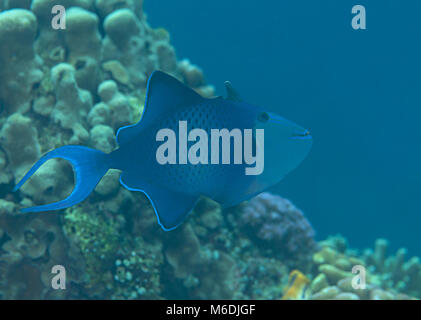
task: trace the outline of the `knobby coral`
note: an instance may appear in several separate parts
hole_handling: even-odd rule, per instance
[[[262,193],[254,198],[245,206],[240,215],[239,220],[244,229],[254,237],[263,248],[268,248],[276,255],[280,256],[284,261],[289,262],[291,267],[305,268],[308,263],[308,259],[317,246],[314,237],[315,233],[310,224],[301,211],[297,208],[288,200],[269,193]]]
[[[177,61],[174,48],[170,45],[168,33],[162,29],[154,29],[149,26],[143,13],[141,0],[108,1],[94,0],[65,0],[59,2],[66,8],[66,29],[57,31],[51,27],[51,8],[58,3],[50,0],[0,2],[0,79],[2,84],[0,88],[0,266],[0,294],[2,298],[59,298],[82,297],[123,298],[155,298],[161,295],[160,270],[163,259],[162,239],[154,239],[160,234],[148,201],[140,195],[134,195],[119,188],[118,172],[110,171],[85,203],[60,213],[32,215],[19,215],[19,207],[57,201],[66,197],[71,191],[73,179],[72,170],[66,162],[55,159],[48,161],[17,194],[11,192],[14,185],[37,159],[46,151],[65,144],[84,144],[110,153],[115,147],[115,129],[139,120],[146,89],[146,81],[152,71],[158,69],[171,73],[183,81],[187,70],[203,80],[190,84],[193,88],[213,95],[212,87],[205,84],[201,69],[188,63]],[[64,265],[67,271],[68,287],[65,292],[51,290],[52,265]]]

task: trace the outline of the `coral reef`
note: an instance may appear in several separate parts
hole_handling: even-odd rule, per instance
[[[405,249],[400,249],[395,256],[386,256],[387,242],[378,239],[374,249],[359,253],[348,248],[343,238],[336,237],[317,243],[314,238],[314,230],[301,211],[286,199],[266,193],[236,207],[227,209],[206,198],[201,199],[185,223],[173,232],[161,231],[152,207],[146,196],[120,187],[118,170],[110,170],[86,201],[76,206],[53,213],[19,214],[20,207],[53,202],[66,197],[71,191],[73,184],[73,172],[70,164],[59,159],[48,160],[18,193],[12,193],[13,186],[42,154],[54,148],[69,144],[82,144],[107,152],[116,149],[115,132],[119,127],[139,121],[143,111],[147,79],[153,70],[158,69],[170,73],[203,95],[209,97],[214,95],[213,86],[207,85],[202,69],[186,60],[178,61],[167,30],[150,28],[140,0],[61,0],[67,11],[66,30],[54,30],[51,26],[53,0],[21,0],[17,1],[0,1],[0,183],[0,299],[281,299],[290,271],[298,267],[309,280],[312,299],[403,299],[421,296],[421,266],[418,258],[404,259]],[[358,291],[350,286],[351,269],[356,263],[367,267],[368,290]],[[52,268],[57,264],[66,268],[66,290],[55,290],[51,288]]]
[[[312,294],[310,299],[323,299],[358,300],[362,299],[381,300],[397,300],[417,298],[421,298],[421,289],[418,272],[420,267],[419,259],[415,257],[406,262],[402,254],[404,250],[400,249],[395,256],[386,257],[387,241],[379,238],[376,242],[374,251],[370,249],[366,249],[363,253],[347,248],[346,240],[340,236],[335,236],[320,242],[321,249],[313,255],[313,259],[316,269],[310,287]],[[357,273],[352,273],[353,266],[360,266],[365,268],[366,288],[360,289],[354,287],[352,282]]]
[[[65,63],[61,63],[51,68],[51,79],[53,83],[56,100],[56,104],[53,109],[51,115],[52,119],[60,124],[63,129],[72,129],[73,135],[69,142],[73,144],[78,144],[86,142],[89,136],[88,130],[84,127],[83,122],[92,106],[92,99],[91,94],[87,91],[79,88],[75,76],[75,69],[69,64]]]
[[[1,249],[0,254],[0,299],[31,299],[42,298],[51,299],[79,297],[78,284],[86,281],[85,274],[84,259],[80,256],[78,248],[67,240],[61,227],[59,214],[54,214],[39,216],[21,216],[14,202],[0,199],[0,223],[2,236],[0,240]],[[53,290],[51,286],[51,270],[54,265],[66,265],[67,286],[69,290]]]
[[[224,211],[215,201],[203,198],[197,205],[189,220],[181,230],[175,231],[189,235],[190,240],[183,240],[175,253],[179,256],[179,261],[183,263],[182,267],[190,272],[178,272],[174,263],[170,269],[172,275],[184,281],[175,287],[189,289],[182,296],[193,298],[263,299],[275,299],[282,294],[282,289],[288,278],[288,267],[281,259],[268,252],[264,252],[260,247],[256,246],[249,234],[240,228],[239,217],[246,204]],[[198,248],[196,254],[199,258],[192,260],[182,256],[184,245],[187,251],[194,247]],[[176,260],[166,252],[167,262]],[[167,234],[168,241],[174,243],[173,235]],[[192,273],[194,276],[193,287],[191,287]],[[207,285],[203,285],[204,281]]]
[[[13,9],[0,13],[0,52],[0,63],[2,67],[0,71],[0,80],[2,84],[0,87],[0,98],[1,104],[9,115],[17,111],[24,112],[29,110],[33,96],[33,90],[40,82],[43,76],[41,68],[42,60],[34,50],[34,43],[37,31],[37,20],[34,14],[30,11],[22,9]]]
[[[164,246],[163,236],[156,223],[156,219],[148,201],[141,194],[133,194],[119,187],[119,172],[110,169],[86,203],[53,214],[25,215],[17,214],[20,207],[57,201],[64,198],[70,193],[73,183],[73,171],[67,162],[56,159],[48,161],[18,193],[12,193],[13,186],[44,152],[65,144],[83,144],[108,152],[116,148],[115,133],[119,127],[139,121],[143,108],[147,78],[153,70],[158,69],[171,73],[180,79],[186,78],[182,70],[188,69],[202,78],[192,86],[213,96],[212,87],[206,86],[201,70],[192,64],[178,62],[166,30],[149,28],[142,11],[142,1],[61,0],[66,10],[66,30],[54,30],[51,26],[51,9],[56,3],[50,0],[0,2],[0,60],[2,67],[0,71],[0,168],[0,296],[7,299],[22,298],[162,298],[161,269],[169,249]],[[59,264],[66,266],[68,287],[65,292],[51,290],[51,266]],[[220,264],[203,262],[203,266],[224,268],[231,258],[221,254]],[[195,296],[207,297],[199,289]]]
[[[388,241],[384,239],[377,239],[375,243],[374,250],[370,249],[366,249],[363,253],[365,263],[372,274],[376,276],[375,280],[377,284],[381,284],[384,288],[391,289],[416,297],[421,298],[421,262],[419,257],[412,257],[406,261],[407,250],[404,248],[400,248],[395,255],[387,256]]]
[[[308,258],[317,246],[314,237],[314,231],[310,224],[304,216],[302,212],[298,209],[288,200],[269,193],[262,193],[251,200],[247,206],[242,210],[239,220],[243,228],[254,237],[263,248],[267,250],[273,251],[272,255],[277,255],[292,268],[303,268],[309,263]]]
[[[188,224],[179,229],[171,235],[171,239],[166,243],[165,252],[166,260],[171,268],[171,276],[168,277],[169,282],[171,277],[175,279],[172,281],[182,281],[181,288],[185,289],[189,298],[228,299],[233,298],[236,289],[235,282],[235,278],[233,274],[235,266],[233,259],[227,254],[223,252],[202,246],[199,241],[191,226]]]

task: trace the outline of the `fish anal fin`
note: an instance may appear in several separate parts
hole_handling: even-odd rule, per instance
[[[185,194],[181,192],[176,192],[163,188],[156,187],[150,184],[140,181],[135,175],[131,175],[127,172],[123,172],[120,177],[121,184],[129,190],[134,191],[139,191],[145,194],[151,202],[160,225],[165,231],[169,231],[178,227],[185,219],[192,210],[200,197]]]
[[[117,133],[117,144],[122,145],[129,141],[140,133],[142,129],[153,123],[164,116],[169,114],[181,108],[200,103],[205,99],[192,89],[173,77],[160,71],[154,71],[149,78],[147,88],[144,111],[141,118],[138,123],[120,128]]]

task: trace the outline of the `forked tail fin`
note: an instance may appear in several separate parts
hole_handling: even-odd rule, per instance
[[[82,201],[88,196],[108,170],[110,167],[110,157],[106,154],[97,150],[81,146],[64,146],[51,151],[46,154],[32,167],[15,187],[13,191],[17,191],[47,160],[54,158],[61,158],[67,160],[72,164],[75,174],[75,187],[71,194],[65,199],[54,203],[22,209],[22,212],[37,212],[55,210],[66,208],[76,204]]]

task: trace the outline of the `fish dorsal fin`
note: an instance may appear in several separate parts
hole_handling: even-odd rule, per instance
[[[180,108],[200,103],[205,99],[192,89],[188,87],[173,77],[160,71],[154,71],[149,78],[147,86],[147,91],[144,110],[141,118],[138,123],[120,128],[117,133],[117,141],[119,145],[124,144],[140,133],[142,129],[148,126],[164,116]]]
[[[225,81],[225,86],[227,93],[227,100],[238,101],[238,102],[242,101],[242,99],[235,89],[233,87],[230,81]]]
[[[130,191],[139,191],[145,194],[151,202],[159,223],[162,228],[166,231],[173,230],[181,224],[192,210],[200,197],[196,196],[188,195],[182,192],[177,192],[162,188],[143,182],[142,179],[137,178],[135,174],[131,174],[128,172],[123,172],[120,177],[120,183]]]

